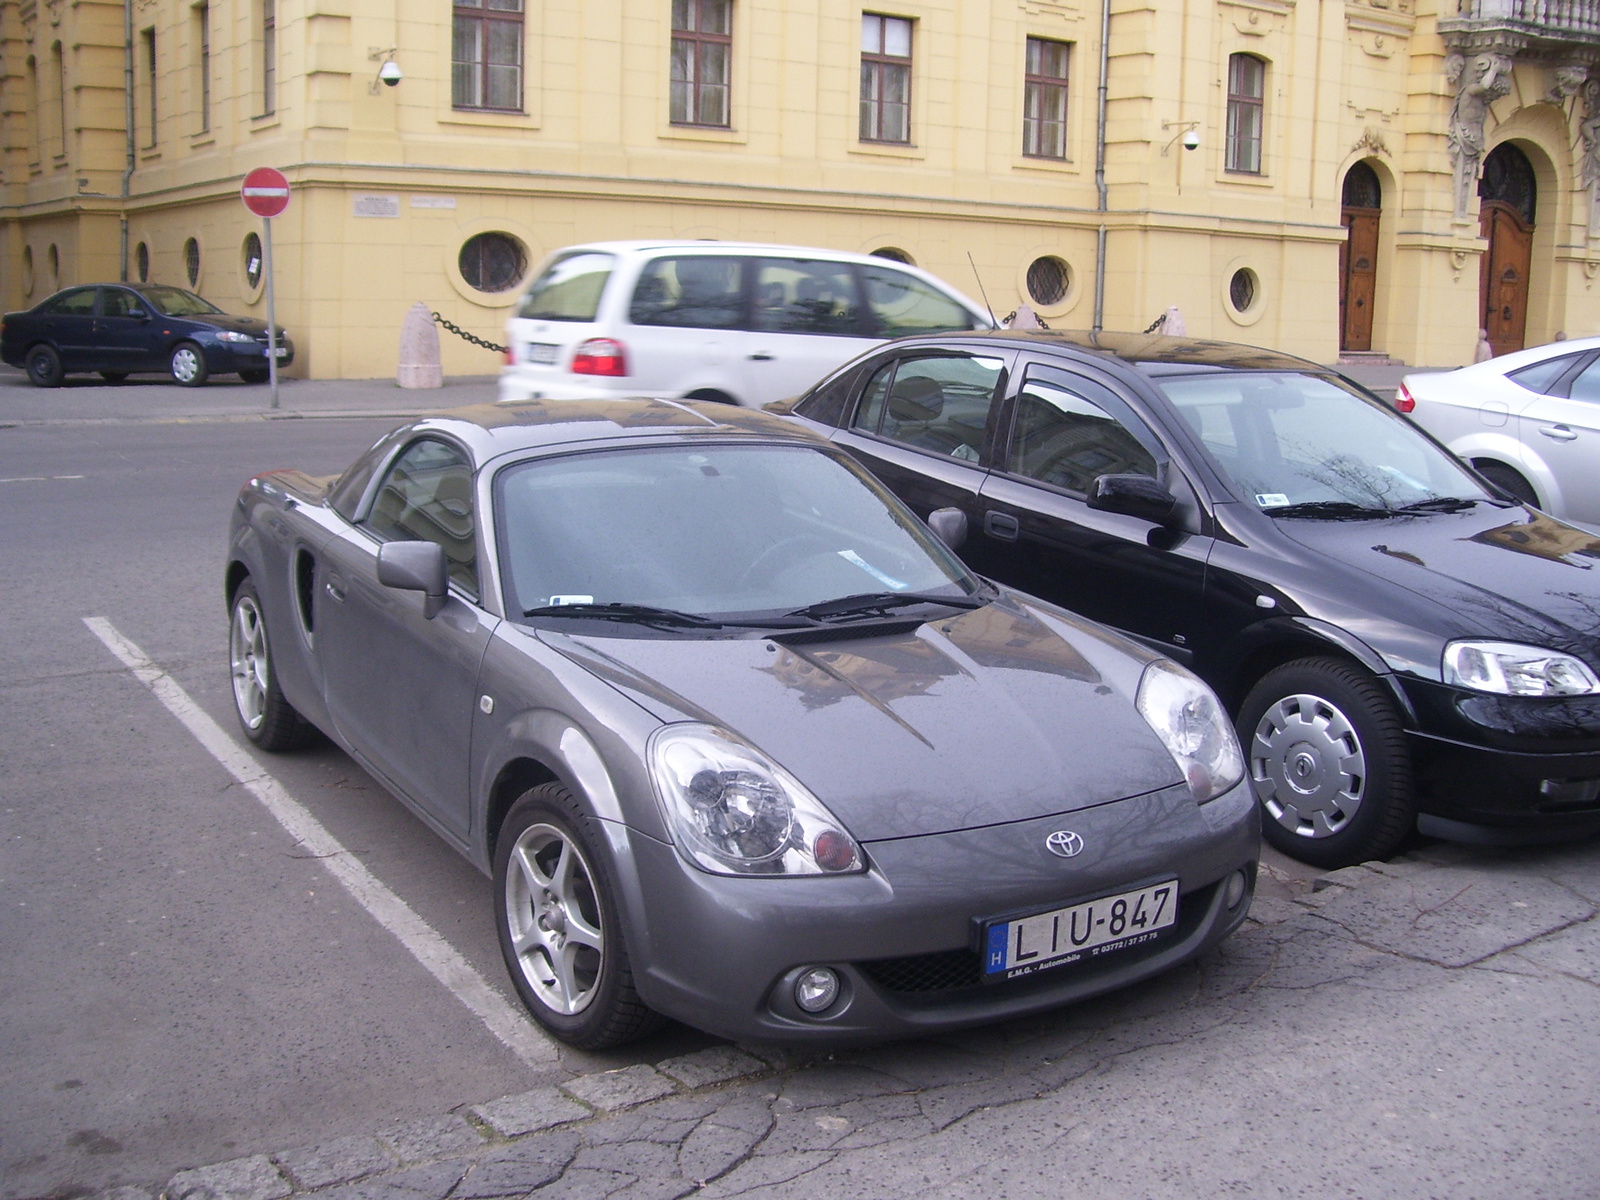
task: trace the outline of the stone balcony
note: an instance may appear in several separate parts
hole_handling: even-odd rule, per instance
[[[1600,0],[1458,0],[1456,15],[1439,19],[1438,28],[1449,46],[1466,50],[1492,47],[1514,52],[1518,57],[1557,60],[1572,56],[1589,57],[1582,52],[1600,50]]]

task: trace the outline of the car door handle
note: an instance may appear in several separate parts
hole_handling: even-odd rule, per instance
[[[748,356],[751,361],[773,361],[775,356],[766,352],[756,352]]]
[[[325,591],[332,599],[340,603],[344,603],[346,596],[343,581],[335,577],[330,576],[325,582]]]
[[[1565,425],[1539,426],[1539,432],[1547,437],[1560,442],[1569,442],[1575,440],[1578,435]]]
[[[1018,538],[1020,528],[1018,518],[1005,513],[991,510],[985,513],[984,526],[987,535],[1003,541],[1014,541]]]

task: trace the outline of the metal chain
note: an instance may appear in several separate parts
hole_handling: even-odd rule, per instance
[[[477,346],[498,353],[504,353],[508,347],[488,341],[462,329],[435,310],[432,314],[433,319],[449,331]]]

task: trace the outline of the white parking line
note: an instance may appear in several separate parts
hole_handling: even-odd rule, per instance
[[[376,878],[230,736],[186,694],[179,684],[103,617],[85,617],[83,622],[232,776],[257,798],[292,838],[309,850],[376,921],[395,936],[422,966],[457,997],[504,1045],[529,1067],[546,1067],[557,1062],[557,1048],[526,1016],[506,1002],[461,955],[403,901]]]
[[[81,480],[86,477],[82,475],[64,475],[51,477],[20,477],[0,478],[0,483],[35,482],[69,480]]]

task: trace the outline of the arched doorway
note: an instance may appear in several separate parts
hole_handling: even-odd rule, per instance
[[[1494,356],[1524,348],[1537,195],[1534,169],[1525,154],[1509,141],[1495,148],[1485,159],[1478,191],[1480,199],[1480,233],[1489,243],[1480,265],[1480,323]]]
[[[1379,224],[1381,207],[1381,185],[1376,173],[1366,162],[1358,162],[1346,173],[1342,193],[1342,223],[1349,232],[1340,249],[1340,351],[1371,351]]]

